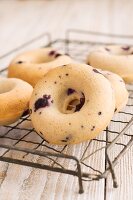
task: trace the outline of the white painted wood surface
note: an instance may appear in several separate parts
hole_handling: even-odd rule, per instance
[[[133,25],[132,21],[133,17],[133,11],[132,13],[133,4],[133,0],[104,0],[100,1],[94,0],[63,0],[52,0],[42,1],[38,0],[30,1],[20,1],[0,0],[0,55],[4,54],[13,48],[46,31],[51,33],[53,38],[63,37],[66,29],[70,28],[74,28],[112,33],[120,34],[133,35]],[[84,187],[85,193],[81,195],[78,194],[78,183],[77,178],[70,176],[21,166],[0,162],[0,200],[61,200],[59,199],[67,200],[71,199],[98,200],[133,200],[133,189],[132,191],[133,183],[133,147],[130,150],[115,169],[118,178],[119,188],[114,190],[112,187],[112,182],[110,178],[107,180],[106,185],[104,180],[97,182],[85,182]],[[102,157],[100,164],[98,159],[93,161],[97,165],[103,166],[104,158],[104,153],[98,157]],[[1,63],[1,67],[9,61],[5,59]],[[77,151],[78,155],[81,152]],[[115,148],[114,152],[118,150]]]

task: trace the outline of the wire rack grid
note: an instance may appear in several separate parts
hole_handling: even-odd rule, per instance
[[[117,114],[115,114],[109,126],[95,139],[76,145],[69,145],[59,146],[50,144],[37,134],[32,125],[29,114],[25,112],[19,121],[11,125],[3,126],[0,129],[0,161],[12,163],[42,169],[73,175],[78,177],[79,185],[79,193],[83,193],[83,181],[90,181],[99,180],[103,178],[107,178],[108,174],[111,173],[114,187],[117,187],[117,182],[114,167],[116,165],[133,143],[132,127],[133,121],[133,85],[127,85],[129,93],[129,100],[125,109]],[[52,41],[49,34],[43,34],[40,36],[25,43],[1,56],[0,57],[2,59],[6,59],[20,51],[28,49],[32,43],[32,48],[37,47],[52,46],[56,49],[68,54],[73,58],[81,62],[84,62],[87,55],[94,46],[115,43],[127,44],[129,39],[133,39],[133,36],[118,36],[75,30],[70,30],[66,32],[66,39],[59,39]],[[0,75],[6,76],[7,72],[7,68],[5,67],[0,71]],[[46,37],[47,42],[44,46],[43,40]],[[100,165],[95,164],[97,159],[100,164]],[[41,44],[37,41],[42,39]]]

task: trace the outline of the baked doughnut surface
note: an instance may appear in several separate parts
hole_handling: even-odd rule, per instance
[[[118,75],[114,73],[107,71],[105,71],[98,69],[110,82],[114,91],[115,97],[115,112],[119,112],[121,110],[126,106],[128,99],[128,97],[129,95],[124,82],[122,78]]]
[[[31,51],[25,52],[17,56],[13,59],[8,68],[8,77],[13,77],[21,79],[29,83],[34,87],[35,85],[38,81],[39,80],[44,77],[47,72],[53,68],[67,64],[68,64],[71,62],[71,58],[69,56],[61,54],[51,48],[42,48],[40,49],[33,50]]]
[[[48,72],[46,76],[38,82],[34,89],[30,102],[31,116],[32,123],[36,130],[47,142],[55,144],[73,144],[85,141],[93,138],[97,136],[109,123],[114,113],[115,106],[115,102],[114,95],[110,82],[100,73],[95,69],[90,66],[83,64],[70,64],[65,66],[56,68]]]
[[[113,72],[121,76],[125,81],[125,82],[129,83],[133,82],[133,47],[128,46],[112,45],[108,45],[110,46],[99,47],[91,52],[88,56],[87,59],[87,63],[92,66],[97,68],[101,68],[101,69]]]
[[[0,125],[5,125],[10,124],[16,121],[22,116],[23,112],[27,110],[29,105],[29,102],[33,89],[31,85],[21,80],[14,78],[0,78]]]

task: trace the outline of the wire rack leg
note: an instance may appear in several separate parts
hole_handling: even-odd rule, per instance
[[[113,183],[113,187],[116,188],[118,187],[118,183],[117,182],[115,173],[111,162],[107,153],[106,151],[106,158],[107,158],[110,169],[111,175],[112,175]]]
[[[82,176],[81,171],[81,167],[78,161],[77,163],[78,176],[79,186],[79,192],[80,194],[84,193],[83,187]]]

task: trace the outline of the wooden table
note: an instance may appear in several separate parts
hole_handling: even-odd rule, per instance
[[[67,0],[63,1],[59,0],[43,1],[38,0],[34,1],[19,1],[1,0],[0,5],[0,54],[1,56],[15,47],[44,32],[49,32],[52,34],[52,38],[63,37],[66,29],[71,28],[75,28],[109,33],[133,35],[133,25],[132,21],[133,17],[133,11],[132,13],[133,4],[133,0],[107,0],[98,1],[96,0]],[[0,162],[0,200],[57,200],[61,199],[66,200],[72,199],[97,200],[133,200],[133,148],[131,148],[127,154],[123,158],[115,169],[119,185],[117,189],[112,189],[112,182],[110,176],[106,181],[102,180],[98,182],[84,182],[85,192],[81,195],[78,194],[78,183],[75,177],[27,167]],[[1,63],[1,67],[10,61],[5,58]]]

